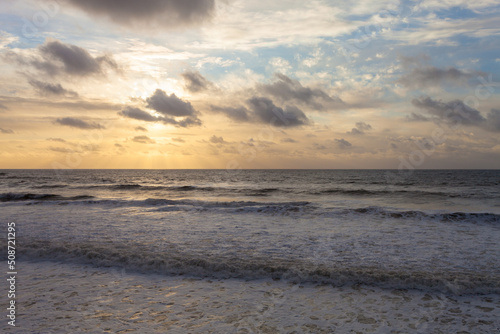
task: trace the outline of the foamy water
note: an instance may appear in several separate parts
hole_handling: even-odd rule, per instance
[[[16,221],[20,269],[21,305],[30,305],[19,316],[19,324],[34,332],[41,329],[62,332],[70,325],[82,331],[115,332],[145,328],[150,332],[179,331],[224,333],[281,332],[316,333],[347,332],[406,333],[451,332],[492,333],[499,327],[500,261],[500,171],[419,171],[396,178],[386,171],[71,171],[62,174],[51,171],[7,171],[0,173],[2,215],[9,221]],[[58,312],[60,316],[52,324],[41,321]],[[38,299],[43,290],[48,298]]]

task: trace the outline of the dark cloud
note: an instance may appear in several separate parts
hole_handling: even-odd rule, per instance
[[[258,91],[272,96],[282,101],[288,101],[293,100],[302,103],[318,110],[323,110],[325,106],[321,103],[325,103],[331,106],[339,106],[344,105],[343,101],[336,97],[334,98],[330,97],[327,93],[320,89],[312,89],[308,87],[305,87],[297,80],[292,79],[280,73],[276,73],[274,77],[278,80],[271,84],[263,84],[257,86]]]
[[[264,97],[256,97],[254,96],[246,101],[248,108],[242,107],[227,107],[211,106],[212,111],[226,115],[230,119],[240,122],[259,123],[268,123],[271,125],[279,127],[291,127],[305,125],[309,124],[310,122],[306,115],[298,108],[294,106],[285,106],[284,109],[275,105],[271,99]]]
[[[185,140],[181,138],[172,138],[171,140],[175,142],[184,143],[185,143]]]
[[[148,122],[162,122],[165,124],[169,124],[180,127],[198,126],[202,124],[197,115],[200,114],[192,107],[191,103],[179,99],[175,94],[167,95],[163,90],[157,89],[153,95],[146,99],[146,107],[156,111],[164,116],[155,116],[144,110],[137,108],[128,106],[120,112],[118,114],[125,117]]]
[[[364,122],[357,122],[356,124],[356,128],[358,128],[360,130],[364,131],[368,131],[372,129],[372,126],[371,125]]]
[[[229,107],[220,107],[211,105],[211,110],[215,112],[224,114],[225,115],[229,118],[235,121],[238,121],[245,122],[249,121],[249,112],[246,108],[242,107],[237,108]]]
[[[135,136],[132,140],[132,141],[143,144],[153,144],[156,142],[147,136]]]
[[[4,110],[8,110],[8,108],[4,105],[0,103],[0,110],[3,109]]]
[[[148,132],[149,131],[145,128],[140,126],[138,126],[136,127],[135,128],[136,131]]]
[[[253,112],[258,121],[265,123],[269,123],[275,126],[282,127],[291,127],[309,124],[309,120],[305,114],[301,110],[294,106],[287,106],[283,109],[275,105],[272,100],[264,97],[254,97],[246,101]]]
[[[452,123],[460,123],[466,125],[471,125],[482,126],[486,119],[481,115],[479,111],[466,105],[461,100],[456,100],[445,102],[434,100],[429,97],[420,97],[422,98],[412,100],[412,104],[417,107],[424,110],[429,114],[441,120]]]
[[[491,110],[487,115],[487,126],[490,130],[499,132],[500,130],[500,109],[491,109]]]
[[[66,140],[65,140],[61,138],[47,138],[47,141],[52,141],[57,142],[66,143]]]
[[[0,128],[0,133],[7,134],[12,134],[15,132],[12,129],[8,129]]]
[[[163,123],[181,127],[199,126],[203,123],[196,117],[187,117],[181,120],[177,120],[173,118],[168,117],[164,117],[162,118],[161,118]]]
[[[364,133],[365,132],[356,128],[352,128],[352,130],[345,133],[348,133],[346,134],[359,135],[363,135]]]
[[[352,128],[352,130],[347,132],[347,134],[357,135],[361,135],[365,134],[365,131],[368,131],[372,129],[372,127],[371,125],[364,122],[357,122],[355,128]]]
[[[226,143],[224,139],[222,138],[224,137],[218,137],[214,135],[209,139],[210,143],[219,144],[224,144]]]
[[[284,138],[280,140],[282,141],[280,142],[285,143],[297,143],[297,141],[291,138]]]
[[[146,27],[144,28],[175,27],[199,24],[212,16],[215,10],[215,0],[143,0],[139,1],[135,0],[65,0],[69,3],[81,9],[91,15],[101,16],[109,19],[113,22],[129,28]]]
[[[6,54],[6,60],[25,66],[29,66],[38,70],[50,76],[66,75],[71,76],[81,77],[93,75],[104,75],[106,67],[115,70],[119,70],[118,66],[110,54],[97,57],[93,57],[89,52],[82,48],[75,45],[67,44],[55,39],[47,39],[44,44],[38,47],[38,52],[36,56],[26,56],[11,51]]]
[[[189,102],[185,102],[180,99],[173,93],[169,96],[162,90],[157,89],[153,95],[146,100],[148,108],[155,110],[160,113],[166,116],[185,117],[189,117],[198,114]]]
[[[352,145],[352,144],[346,140],[342,138],[343,139],[336,139],[334,140],[338,147],[342,148],[340,149],[345,149],[353,146]]]
[[[200,74],[199,72],[195,71],[188,71],[180,75],[183,77],[185,84],[185,88],[189,91],[193,93],[199,92],[208,89],[211,85],[212,87],[212,83]]]
[[[83,129],[103,129],[105,128],[101,125],[97,123],[91,123],[84,121],[83,120],[71,117],[68,117],[64,118],[57,118],[56,123],[67,126]]]
[[[423,88],[431,86],[437,86],[443,83],[455,84],[456,85],[465,83],[472,78],[479,75],[484,75],[484,73],[475,71],[473,72],[465,72],[455,68],[451,67],[444,69],[428,66],[430,67],[419,68],[415,68],[409,73],[401,77],[398,82],[407,87],[412,88]]]
[[[155,122],[160,120],[159,118],[154,116],[149,113],[138,108],[127,106],[125,109],[118,113],[118,114],[123,116],[126,117],[138,120],[140,120],[148,122]]]
[[[51,96],[49,95],[56,96],[76,97],[79,95],[75,92],[64,88],[59,84],[53,84],[32,79],[29,83],[40,95],[47,96]]]

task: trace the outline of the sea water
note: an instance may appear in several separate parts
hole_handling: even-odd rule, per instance
[[[500,331],[500,171],[423,170],[404,173],[380,170],[3,170],[0,174],[0,207],[6,233],[8,221],[16,224],[18,310],[16,327],[8,330],[21,333],[109,332],[208,333],[493,333]],[[7,259],[7,247],[5,242],[2,253]]]

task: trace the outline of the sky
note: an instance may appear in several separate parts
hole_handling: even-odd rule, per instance
[[[0,168],[60,168],[77,169],[100,168],[209,169],[295,168],[351,169],[500,168],[500,0],[349,1],[312,0],[308,1],[168,0],[18,0],[0,1]]]

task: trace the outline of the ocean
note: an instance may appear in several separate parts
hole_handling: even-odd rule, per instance
[[[5,326],[11,333],[125,333],[130,332],[153,333],[500,333],[500,170],[417,170],[404,172],[383,170],[0,170],[0,205],[5,237],[8,223],[15,222],[16,258],[16,326],[7,326],[8,317],[4,316]],[[7,242],[1,247],[7,273]]]

